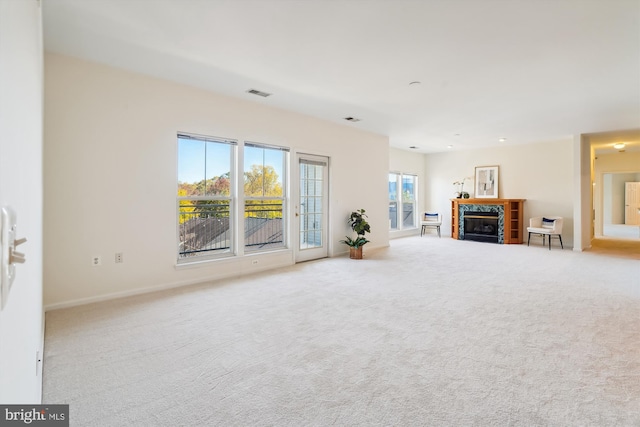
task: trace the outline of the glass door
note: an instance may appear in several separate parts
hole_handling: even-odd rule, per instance
[[[306,261],[321,258],[328,256],[328,171],[329,161],[327,157],[303,154],[297,154],[298,185],[296,199],[294,206],[295,214],[295,224],[297,240],[296,245],[296,262]]]

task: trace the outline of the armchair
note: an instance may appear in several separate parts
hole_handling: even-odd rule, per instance
[[[530,225],[527,229],[528,233],[528,238],[527,245],[529,246],[531,234],[537,235],[541,235],[543,239],[543,245],[545,245],[545,236],[548,236],[549,240],[549,251],[551,248],[551,240],[553,236],[558,237],[563,250],[563,244],[561,236],[563,221],[563,217],[553,216],[548,217],[536,217],[530,218]]]
[[[421,225],[421,238],[425,232],[426,228],[436,228],[437,230],[438,237],[442,237],[441,236],[440,228],[442,223],[442,218],[440,214],[436,213],[424,212],[422,216]]]

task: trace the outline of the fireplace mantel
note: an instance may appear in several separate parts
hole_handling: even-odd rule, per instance
[[[500,199],[472,198],[466,199],[463,198],[459,199],[451,199],[452,205],[451,211],[452,215],[452,230],[451,234],[452,238],[462,240],[464,239],[464,212],[473,210],[497,212],[499,217],[499,239],[498,243],[511,244],[521,244],[523,240],[523,206],[525,199]]]

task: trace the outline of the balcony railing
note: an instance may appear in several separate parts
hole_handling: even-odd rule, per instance
[[[188,202],[182,201],[179,210],[179,255],[182,258],[201,255],[208,253],[229,251],[231,239],[229,216],[229,201],[196,201]]]
[[[228,251],[231,249],[231,237],[229,201],[218,201],[212,202],[194,201],[188,202],[182,201],[179,212],[179,257],[183,258]],[[244,212],[245,222],[245,249],[251,251],[284,246],[282,219],[282,202],[247,201]]]
[[[247,201],[245,205],[245,210],[244,214],[245,220],[245,248],[248,250],[258,250],[262,249],[280,247],[284,245],[282,221],[283,213],[283,203],[274,201],[269,202],[255,201]]]

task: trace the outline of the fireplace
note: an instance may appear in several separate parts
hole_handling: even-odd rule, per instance
[[[463,234],[465,240],[471,240],[483,242],[499,243],[499,216],[498,212],[475,211],[466,211],[462,219],[464,232]]]
[[[479,198],[459,199],[451,199],[451,238],[462,240],[472,240],[502,244],[521,244],[524,223],[523,216],[523,207],[524,199],[499,199]]]

